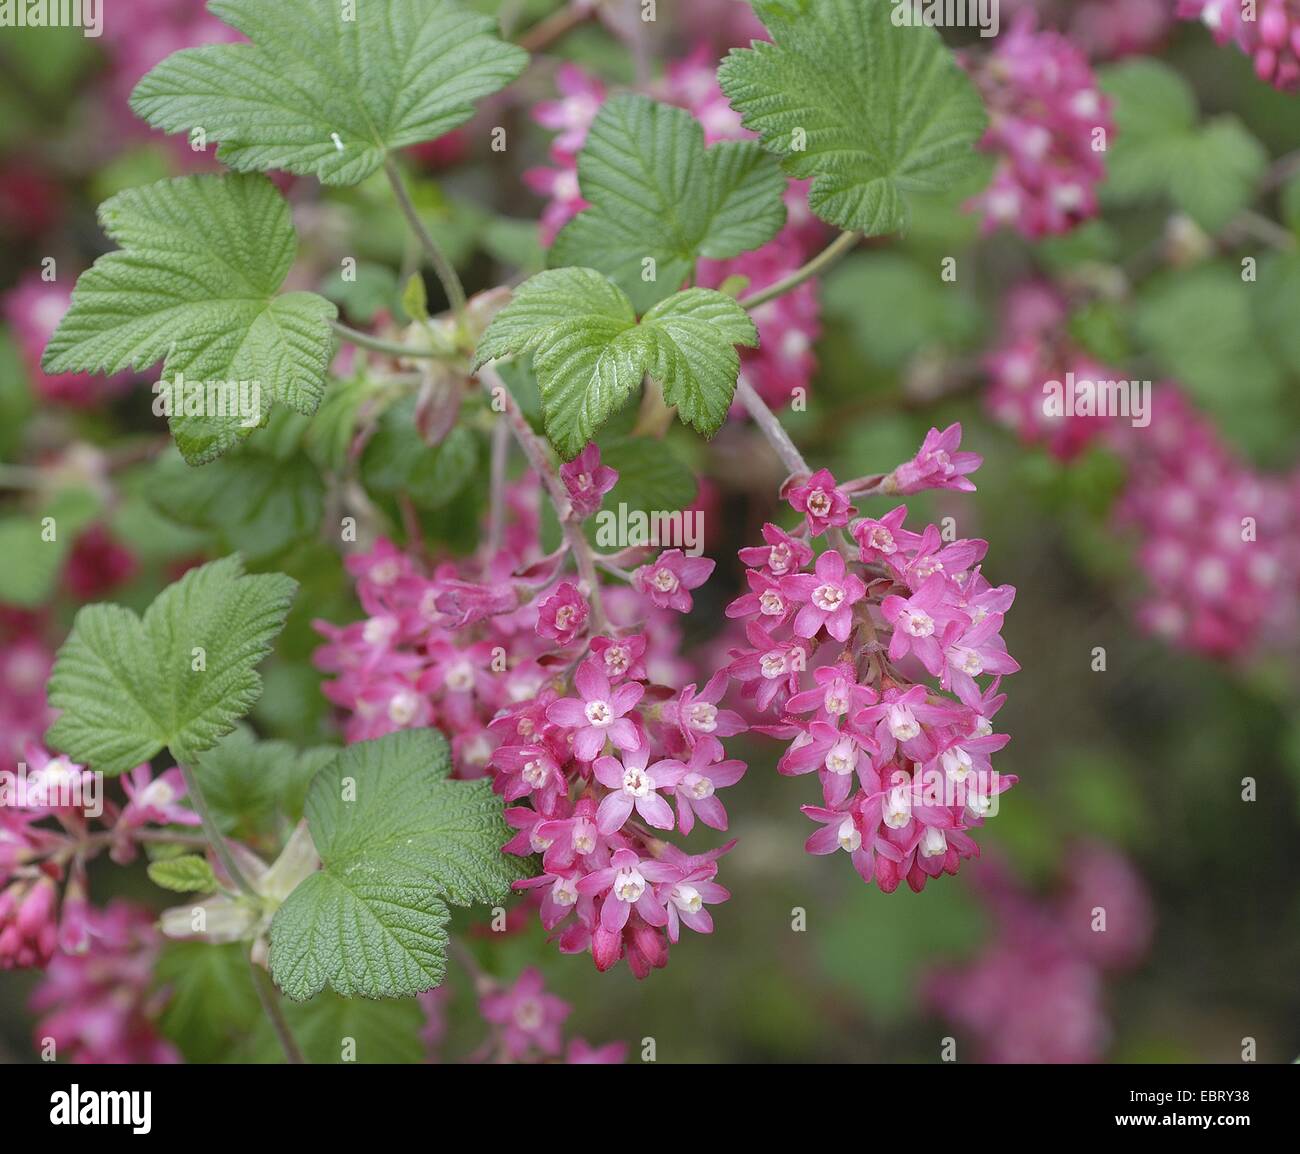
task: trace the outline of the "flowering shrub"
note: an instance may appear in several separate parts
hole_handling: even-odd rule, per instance
[[[887,0],[695,0],[662,19],[607,0],[491,5],[470,0],[151,1],[89,39],[72,27],[67,120],[0,137],[0,231],[6,238],[0,390],[0,969],[40,972],[24,1003],[36,1052],[54,1061],[430,1061],[603,1063],[655,1059],[656,1039],[631,1015],[593,1022],[590,1007],[647,987],[594,976],[620,966],[684,1004],[738,1009],[769,1000],[762,979],[704,995],[732,950],[767,956],[771,915],[851,944],[863,908],[907,926],[989,918],[994,935],[959,969],[901,953],[916,1008],[935,1012],[989,1061],[1096,1061],[1111,1044],[1102,981],[1144,963],[1153,902],[1120,845],[1160,860],[1178,835],[1100,771],[1075,771],[1056,735],[1123,700],[1123,751],[1167,709],[1195,709],[1171,673],[1155,704],[1065,679],[1143,656],[1127,626],[1221,663],[1213,695],[1270,693],[1250,724],[1286,725],[1300,597],[1300,493],[1287,420],[1300,363],[1297,164],[1247,110],[1204,117],[1176,54],[1232,39],[1283,94],[1300,83],[1294,4],[1267,0],[1253,22],[1223,4],[1007,2],[1000,27],[948,26]],[[871,944],[868,1003],[894,997],[882,971],[906,928]],[[1059,876],[1048,898],[1026,877],[1044,858]],[[841,853],[870,890],[818,859]],[[1123,637],[1093,644],[1116,605]]]

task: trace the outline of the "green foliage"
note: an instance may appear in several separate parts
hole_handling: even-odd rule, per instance
[[[49,703],[61,713],[48,732],[46,741],[78,762],[109,775],[117,775],[157,755],[165,746],[179,762],[190,762],[232,729],[261,693],[261,681],[255,670],[282,627],[297,585],[282,575],[244,575],[241,559],[233,555],[192,570],[158,596],[142,618],[112,603],[87,606],[78,611],[71,634],[59,651],[50,682]]]
[[[368,491],[388,495],[404,493],[421,509],[438,509],[450,503],[477,474],[479,466],[479,436],[463,424],[456,424],[438,445],[426,443],[414,423],[415,398],[408,398],[385,410],[361,457],[361,476]]]
[[[908,226],[908,194],[940,191],[966,177],[977,164],[974,147],[987,125],[980,97],[933,27],[898,28],[890,21],[895,6],[885,0],[756,0],[754,7],[772,38],[731,52],[719,68],[719,82],[746,127],[758,133],[764,146],[778,155],[788,176],[813,180],[808,203],[817,216],[841,228],[876,235],[902,231]]]
[[[1103,188],[1103,199],[1112,204],[1150,203],[1168,198],[1211,234],[1218,231],[1251,202],[1269,158],[1261,145],[1236,118],[1224,115],[1199,126],[1195,96],[1186,81],[1168,66],[1148,58],[1112,66],[1101,75],[1101,87],[1115,102],[1116,135],[1108,156],[1108,179]]]
[[[756,346],[757,334],[752,321],[734,299],[709,289],[688,289],[655,305],[638,323],[631,303],[621,289],[593,269],[567,268],[544,272],[524,283],[484,333],[476,352],[475,367],[502,356],[530,354],[541,394],[547,436],[566,460],[577,455],[606,420],[626,403],[647,375],[661,385],[666,402],[677,407],[681,419],[708,437],[720,428],[732,401],[739,369],[737,345]]]
[[[254,176],[184,176],[122,193],[100,206],[100,221],[106,233],[123,247],[98,259],[78,280],[70,308],[46,347],[42,365],[48,372],[142,370],[162,360],[164,382],[257,384],[259,412],[247,416],[237,412],[170,415],[172,433],[186,460],[197,465],[222,454],[264,420],[274,399],[307,414],[318,406],[333,343],[328,323],[336,314],[335,305],[312,293],[277,294],[295,258],[296,242],[288,205],[267,179]]]
[[[499,852],[510,834],[489,781],[450,781],[447,741],[434,730],[409,730],[350,746],[314,779],[307,798],[307,820],[324,868],[306,879],[278,909],[271,926],[270,969],[281,989],[294,1000],[308,999],[328,985],[344,996],[392,997],[417,993],[440,984],[446,968],[448,903],[459,905],[502,901],[520,874],[520,865]]]
[[[213,0],[210,11],[247,36],[252,43],[189,48],[170,55],[140,81],[130,99],[133,110],[154,127],[173,133],[202,129],[209,140],[220,141],[217,158],[238,171],[282,171],[314,175],[325,184],[356,184],[377,169],[391,151],[439,137],[471,118],[474,102],[499,90],[523,72],[528,54],[494,36],[495,20],[465,11],[450,0],[361,0],[352,7],[333,0]]]
[[[224,546],[254,560],[274,555],[319,531],[324,501],[324,484],[319,471],[300,447],[306,419],[285,409],[272,412],[268,434],[240,445],[222,458],[198,469],[186,464],[178,452],[162,457],[155,468],[148,492],[157,508],[179,525],[218,532]]]
[[[550,266],[585,266],[606,273],[628,296],[637,310],[643,311],[692,280],[698,259],[728,259],[767,243],[783,226],[785,181],[775,160],[753,141],[724,141],[705,149],[703,127],[688,112],[630,93],[608,99],[594,121],[577,163],[582,197],[593,205],[563,227],[550,252]],[[645,280],[642,263],[649,257],[655,262],[654,280]]]
[[[176,892],[197,892],[210,893],[218,889],[217,880],[206,858],[196,854],[188,854],[180,856],[152,861],[148,867],[148,875],[157,886]]]
[[[259,740],[242,724],[199,757],[192,768],[215,821],[222,832],[245,841],[265,840],[278,835],[302,817],[309,785],[315,775],[339,754],[337,748],[326,746],[301,750],[286,742]]]
[[[33,512],[0,517],[0,602],[25,608],[35,608],[46,603],[55,591],[65,561],[77,535],[94,517],[99,509],[99,501],[87,489],[67,488],[55,493],[42,509]]]

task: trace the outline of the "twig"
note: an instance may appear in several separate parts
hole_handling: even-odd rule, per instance
[[[505,422],[498,421],[493,428],[491,444],[490,502],[488,540],[488,555],[494,555],[500,547],[504,531],[505,511],[505,494],[509,453],[510,429]]]
[[[737,384],[736,396],[772,446],[791,475],[808,475],[811,471],[802,455],[776,416],[750,384],[742,379]]]
[[[399,358],[448,360],[447,354],[429,349],[423,349],[376,337],[352,328],[335,320],[330,320],[330,325],[333,330],[342,340],[359,347]]]
[[[594,10],[586,4],[572,2],[541,20],[520,37],[518,44],[531,54],[541,52],[590,19]]]
[[[428,231],[415,208],[395,160],[390,155],[385,158],[385,171],[400,209],[431,263],[448,299],[452,312],[458,315],[462,313],[467,302],[464,289],[454,267]]]
[[[771,285],[739,300],[741,307],[750,311],[787,293],[830,267],[855,247],[862,235],[856,232],[844,232],[834,241],[800,268]]]
[[[278,993],[268,971],[250,959],[253,981],[258,994],[259,1000],[285,1055],[286,1061],[290,1064],[305,1064],[305,1059],[294,1037],[280,1005]]]
[[[192,768],[186,764],[179,764],[179,768],[187,788],[187,795],[201,822],[209,843],[216,854],[231,881],[242,891],[250,896],[257,897],[256,892],[236,863],[225,840],[212,815]]]

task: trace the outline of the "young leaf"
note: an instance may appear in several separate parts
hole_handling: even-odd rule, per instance
[[[344,996],[392,997],[414,994],[440,984],[446,968],[448,902],[459,905],[502,901],[521,872],[521,863],[499,852],[510,834],[489,781],[450,781],[447,742],[436,730],[405,730],[350,746],[314,779],[307,798],[306,817],[324,868],[301,883],[277,911],[271,925],[270,969],[277,983],[290,998],[303,1001],[328,986]]]
[[[549,257],[551,266],[587,266],[608,274],[627,294],[638,310],[646,309],[692,279],[698,258],[727,259],[763,245],[777,233],[786,219],[783,198],[786,183],[777,163],[754,141],[725,141],[706,149],[702,127],[688,112],[632,94],[610,97],[596,118],[577,163],[582,195],[592,206],[568,223],[557,236]],[[654,280],[644,279],[644,260],[654,260]]]
[[[214,0],[209,9],[253,42],[192,48],[169,55],[140,81],[131,97],[131,108],[151,125],[171,133],[202,129],[208,139],[220,141],[216,158],[238,171],[282,170],[315,176],[325,184],[357,184],[382,164],[388,152],[442,136],[471,117],[474,101],[502,89],[525,69],[528,53],[495,37],[495,20],[465,11],[449,0],[364,0],[352,6],[332,0]]]
[[[266,656],[287,615],[297,584],[281,574],[245,575],[240,557],[230,556],[190,571],[158,596],[142,617],[112,603],[86,606],[77,613],[70,636],[59,650],[49,686],[50,704],[62,713],[47,732],[47,742],[76,761],[109,775],[118,774],[154,757],[165,746],[179,762],[189,762],[231,730],[262,692],[255,666]]]
[[[188,854],[183,856],[151,862],[147,868],[148,876],[158,886],[176,892],[198,892],[211,893],[219,888],[213,871],[206,858],[196,854]]]
[[[667,403],[677,406],[683,420],[708,437],[720,428],[733,397],[740,365],[735,345],[756,346],[758,337],[752,321],[735,300],[713,290],[695,288],[673,295],[649,310],[638,325],[632,305],[623,292],[594,269],[567,268],[544,272],[524,283],[484,333],[476,354],[476,367],[505,355],[531,353],[541,394],[547,435],[561,456],[569,460],[578,454],[602,424],[638,389],[645,374],[661,384]]]
[[[789,176],[813,180],[808,204],[819,217],[844,229],[876,235],[904,230],[908,219],[906,193],[939,191],[964,177],[977,163],[974,146],[987,124],[979,94],[932,27],[895,27],[890,18],[897,6],[885,0],[756,0],[753,7],[771,35],[773,42],[754,42],[750,49],[734,49],[719,67],[719,83],[746,127],[758,133],[764,146],[779,155]]]
[[[164,382],[247,384],[246,395],[259,409],[245,414],[228,402],[221,413],[210,402],[201,416],[172,413],[169,421],[179,449],[192,465],[217,457],[263,421],[274,399],[308,415],[318,406],[333,345],[329,324],[337,307],[314,293],[277,294],[295,258],[296,240],[287,203],[265,177],[228,175],[185,176],[118,193],[99,208],[102,227],[122,248],[99,258],[78,280],[70,308],[47,345],[42,364],[47,372],[141,370],[162,360]]]

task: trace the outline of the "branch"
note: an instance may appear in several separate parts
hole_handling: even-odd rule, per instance
[[[267,970],[250,959],[253,981],[261,1004],[284,1052],[286,1060],[289,1064],[305,1064],[305,1059],[293,1036],[279,1001],[279,995]]]
[[[376,337],[352,328],[336,320],[331,320],[329,324],[333,331],[343,340],[352,345],[398,358],[448,360],[448,355],[442,352],[430,349],[423,349]]]
[[[452,312],[458,316],[463,312],[466,304],[466,295],[456,270],[428,231],[419,216],[411,199],[395,160],[390,155],[385,157],[385,171],[398,204],[412,231],[419,241],[435,271],[447,297]]]
[[[187,788],[187,795],[201,822],[208,841],[231,881],[244,893],[256,898],[256,892],[236,863],[223,835],[217,826],[191,766],[179,763],[179,768]]]
[[[856,232],[844,232],[834,241],[795,272],[767,287],[739,300],[741,307],[750,311],[791,291],[803,283],[826,270],[854,248],[862,236]]]
[[[508,425],[534,472],[539,475],[554,507],[566,541],[573,555],[579,577],[589,588],[593,634],[606,634],[610,628],[601,597],[601,590],[593,553],[579,523],[572,518],[572,502],[550,459],[546,446],[529,425],[508,387],[493,367],[488,365],[478,371],[480,383],[490,396],[499,396]]]
[[[767,439],[791,475],[809,475],[811,471],[806,461],[776,416],[750,384],[742,379],[737,383],[736,396]]]

